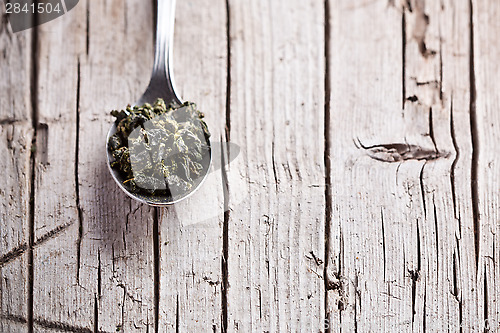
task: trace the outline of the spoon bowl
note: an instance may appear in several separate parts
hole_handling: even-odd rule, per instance
[[[152,104],[157,98],[162,98],[166,104],[173,103],[179,105],[183,105],[175,91],[175,86],[172,71],[172,53],[173,37],[175,14],[175,0],[157,0],[157,23],[155,53],[155,57],[153,70],[149,85],[144,93],[134,105],[140,106],[146,103]],[[190,196],[199,188],[206,178],[212,162],[212,152],[209,138],[205,140],[208,147],[207,156],[204,157],[203,171],[200,177],[194,179],[191,189],[175,196],[171,195],[151,194],[135,192],[130,191],[124,184],[124,178],[119,171],[113,168],[110,164],[115,160],[108,147],[109,138],[117,132],[116,123],[113,123],[108,133],[106,141],[107,163],[108,167],[113,178],[118,185],[129,197],[152,206],[162,207],[177,203]]]

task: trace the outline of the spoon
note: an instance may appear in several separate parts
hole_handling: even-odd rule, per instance
[[[152,104],[157,98],[162,98],[167,105],[171,102],[180,105],[183,104],[175,92],[175,86],[172,71],[172,60],[173,38],[175,15],[175,4],[176,0],[157,0],[157,26],[154,64],[152,74],[149,85],[144,93],[134,105],[141,106],[146,103]],[[210,141],[207,139],[208,151],[208,164],[204,165],[204,174],[195,181],[192,188],[184,193],[176,193],[175,200],[173,196],[153,194],[137,193],[129,191],[123,183],[124,179],[117,170],[111,167],[111,163],[114,159],[107,146],[110,137],[118,131],[114,122],[108,133],[106,141],[107,161],[108,167],[113,178],[118,185],[129,197],[152,206],[162,207],[177,203],[193,194],[198,189],[205,179],[211,164],[212,156]]]

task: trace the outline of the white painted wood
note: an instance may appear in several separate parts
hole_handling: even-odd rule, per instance
[[[221,169],[214,166],[220,165],[220,142],[224,138],[225,118],[227,62],[226,27],[226,1],[200,0],[177,1],[174,49],[174,74],[177,87],[182,99],[196,102],[200,109],[205,114],[211,135],[211,141],[213,148],[213,169],[200,189],[191,197],[180,203],[166,209],[161,209],[160,221],[160,304],[159,319],[160,332],[222,332],[222,326],[222,236],[224,217],[224,204]]]
[[[2,20],[0,27],[0,153],[0,167],[3,177],[0,187],[0,332],[22,332],[26,330],[28,283],[28,258],[27,253],[29,238],[30,211],[31,165],[30,160],[33,133],[32,124],[32,113],[30,89],[30,78],[32,71],[31,56],[32,32],[26,31],[14,34],[8,24],[4,23],[5,17],[5,8],[2,3],[0,7],[0,16]]]
[[[77,117],[78,57],[85,52],[85,23],[86,11],[84,5],[80,5],[70,13],[37,28],[37,67],[37,114],[37,151],[35,157],[35,203],[34,232],[35,241],[33,267],[34,272],[33,293],[34,322],[35,330],[42,330],[49,322],[54,325],[92,329],[93,313],[87,306],[93,299],[92,292],[79,287],[76,279],[78,262],[77,243],[79,225],[75,181],[75,170]]]
[[[332,4],[330,21],[332,25],[331,41],[332,89],[330,138],[333,212],[330,239],[330,256],[327,274],[332,289],[328,293],[328,313],[333,322],[333,331],[345,330],[402,332],[409,331],[483,331],[481,286],[476,280],[474,225],[472,206],[471,170],[472,152],[469,111],[469,56],[468,3],[464,1],[427,2],[415,1],[387,5],[383,0],[357,6],[350,3]],[[417,154],[402,156],[382,145],[402,144],[402,154],[411,145],[422,150]]]
[[[404,143],[404,122],[402,118],[402,18],[399,10],[384,1],[364,2],[341,1],[330,3],[330,64],[331,72],[330,143],[332,209],[327,267],[327,317],[331,332],[345,332],[392,331],[411,332],[412,322],[411,310],[412,304],[411,281],[409,271],[417,271],[416,248],[416,225],[422,216],[418,174],[423,163],[415,160],[401,166],[397,163],[384,163],[371,158],[360,148],[359,140],[365,146],[398,142]],[[382,153],[379,159],[392,157]]]
[[[37,153],[36,241],[42,243],[35,247],[34,323],[36,331],[55,327],[70,330],[94,331],[95,327],[104,332],[128,331],[153,332],[154,319],[152,210],[148,207],[132,202],[116,185],[110,176],[105,163],[106,134],[112,121],[109,111],[135,101],[147,86],[153,59],[152,38],[152,4],[133,1],[80,1],[77,7],[64,16],[40,27],[39,38],[39,123],[38,142],[48,146]]]
[[[500,328],[498,244],[499,222],[499,138],[499,3],[473,0],[410,1],[327,1],[328,22],[323,1],[229,1],[229,26],[225,0],[178,0],[174,62],[177,87],[183,99],[197,102],[210,127],[216,165],[203,187],[191,198],[170,208],[158,210],[159,235],[154,235],[155,210],[127,199],[112,180],[105,164],[105,136],[113,119],[108,111],[136,100],[147,86],[153,60],[154,9],[152,1],[82,0],[71,12],[38,28],[37,56],[32,56],[32,30],[13,34],[5,24],[0,25],[0,161],[4,181],[0,187],[0,332],[27,332],[30,303],[28,278],[32,137],[32,96],[37,109],[36,150],[33,145],[34,167],[33,332],[75,331],[84,332],[155,332],[155,301],[159,302],[158,332],[208,332],[249,332],[446,332],[497,332]],[[224,195],[225,175],[220,168],[220,142],[227,139],[243,148],[239,157],[226,168],[229,192]],[[325,83],[325,23],[329,23],[329,80]],[[324,162],[324,124],[328,127],[328,171]],[[226,116],[226,79],[230,73],[229,112]],[[155,300],[155,266],[159,271],[159,300]],[[324,110],[325,92],[331,92],[328,110]],[[154,256],[155,238],[159,241],[159,259]],[[471,60],[471,30],[475,41]],[[39,68],[33,77],[33,58]],[[325,173],[332,185],[325,189]],[[228,41],[231,68],[227,68]]]
[[[242,157],[229,166],[228,273],[227,307],[228,311],[228,332],[317,332],[324,330],[324,286],[323,275],[325,208],[324,169],[323,165],[324,143],[324,10],[322,1],[230,1],[231,75],[230,140],[242,147]],[[248,195],[239,202],[242,192]]]
[[[139,98],[147,87],[153,62],[153,28],[154,24],[152,3],[135,1],[88,1],[89,15],[89,43],[88,56],[81,62],[81,80],[79,158],[80,204],[82,212],[83,234],[81,245],[80,283],[98,294],[98,329],[106,332],[129,331],[154,332],[153,243],[153,209],[132,201],[118,187],[111,178],[104,159],[106,146],[105,138],[113,119],[109,114],[109,110],[123,107]],[[99,271],[101,287],[99,292]]]
[[[473,148],[470,127],[470,79],[469,75],[470,59],[470,33],[465,30],[469,28],[470,14],[470,7],[468,1],[446,1],[441,12],[434,6],[434,12],[440,15],[433,21],[439,21],[439,29],[431,23],[435,35],[441,32],[441,36],[442,78],[442,87],[443,95],[445,120],[435,119],[435,132],[444,137],[451,136],[453,145],[452,153],[454,161],[451,166],[449,176],[452,187],[452,200],[454,215],[448,211],[447,216],[438,217],[439,224],[446,225],[441,221],[454,221],[455,225],[455,245],[452,249],[453,235],[449,235],[448,240],[449,248],[442,262],[447,263],[448,269],[441,268],[445,276],[452,277],[453,292],[456,296],[458,305],[450,300],[451,315],[449,319],[455,331],[483,331],[484,324],[481,313],[482,305],[480,294],[482,287],[478,280],[474,231],[474,223],[471,182],[472,158]],[[444,123],[450,122],[450,132],[436,128],[437,124]],[[438,183],[439,175],[427,184]],[[439,139],[436,134],[436,141],[439,147]],[[443,175],[443,179],[447,179],[449,175]]]
[[[437,331],[451,330],[478,331],[481,327],[481,320],[478,316],[477,289],[475,272],[474,223],[472,211],[470,182],[464,183],[462,179],[471,179],[471,145],[469,107],[469,77],[463,74],[469,71],[469,42],[468,23],[469,7],[467,1],[447,1],[442,3],[415,1],[405,10],[407,43],[406,48],[406,97],[416,96],[418,101],[406,101],[405,116],[410,104],[415,108],[408,130],[417,132],[411,136],[427,133],[435,148],[444,158],[428,162],[422,167],[421,180],[425,213],[419,229],[421,240],[421,275],[415,286],[417,299],[414,329]],[[417,125],[420,119],[421,126]]]
[[[479,233],[480,240],[478,273],[478,283],[480,287],[479,302],[483,301],[482,308],[483,321],[491,333],[500,330],[500,287],[498,281],[500,273],[499,258],[500,212],[500,160],[499,155],[500,129],[500,117],[499,112],[500,102],[499,85],[500,65],[498,60],[500,55],[500,48],[496,40],[500,30],[498,16],[500,12],[500,3],[494,2],[472,1],[473,11],[475,85],[477,98],[475,103],[478,145],[477,179],[478,183]]]

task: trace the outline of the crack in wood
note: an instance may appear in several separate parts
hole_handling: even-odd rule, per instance
[[[331,77],[330,60],[330,40],[331,36],[330,13],[330,5],[329,0],[324,0],[324,56],[325,60],[324,79],[324,139],[325,144],[324,148],[325,184],[325,190],[324,194],[325,200],[325,232],[324,236],[325,242],[324,259],[323,261],[325,264],[323,268],[324,292],[325,324],[329,322],[330,315],[328,308],[328,291],[330,286],[329,282],[328,273],[330,263],[329,259],[331,256],[330,245],[332,214],[332,199],[331,176],[331,168],[330,151],[331,147],[330,134],[331,127],[330,120]],[[330,331],[329,326],[325,331]]]
[[[100,298],[102,295],[102,276],[101,261],[100,248],[98,248],[98,264],[97,277],[98,295]]]
[[[347,301],[345,295],[344,277],[342,275],[343,270],[342,268],[344,260],[344,237],[343,232],[341,227],[339,231],[340,235],[339,263],[336,272],[326,274],[325,279],[325,287],[326,291],[332,290],[337,292],[339,297],[338,302],[339,318],[341,318],[343,310],[347,308]]]
[[[424,286],[424,291],[423,308],[423,322],[422,326],[423,332],[426,332],[426,326],[427,322],[426,313],[426,306],[427,296],[427,292],[426,283]]]
[[[38,12],[32,15],[34,21],[32,36],[32,41],[31,50],[32,54],[31,61],[31,97],[32,119],[33,136],[32,147],[30,156],[31,166],[30,200],[29,205],[28,241],[27,252],[27,269],[28,273],[27,294],[27,315],[28,333],[33,333],[33,303],[34,275],[34,269],[33,250],[35,234],[35,200],[36,196],[35,192],[36,174],[36,143],[39,125],[38,94],[39,82],[38,84],[39,76],[38,41]]]
[[[416,230],[417,242],[417,266],[416,270],[409,270],[408,272],[412,281],[412,323],[415,323],[414,322],[416,311],[415,304],[416,306],[416,289],[417,281],[418,281],[420,277],[421,261],[421,253],[420,234],[420,230],[419,225],[417,220]]]
[[[458,218],[459,211],[457,205],[456,189],[455,176],[456,170],[456,166],[460,157],[460,150],[458,146],[455,129],[453,114],[454,114],[453,109],[453,92],[450,97],[450,130],[452,142],[455,152],[455,156],[453,161],[451,165],[450,175],[452,200],[454,213],[455,218]],[[461,234],[461,225],[460,220],[458,225],[459,229],[459,233]]]
[[[122,239],[124,247],[124,251],[126,252],[127,251],[126,238],[126,234],[124,229],[122,232]],[[128,214],[127,216],[127,221],[128,219]]]
[[[413,11],[413,7],[411,1],[412,0],[405,0],[403,3],[403,9],[407,9],[411,14]],[[394,2],[394,0],[390,0],[393,2]]]
[[[118,284],[117,286],[121,288],[123,292],[121,304],[121,320],[120,324],[117,325],[116,329],[117,331],[121,331],[124,327],[125,319],[125,305],[127,293],[126,286],[123,284]]]
[[[402,111],[403,109],[404,111],[407,98],[406,97],[406,50],[407,46],[406,29],[406,14],[404,6],[401,14],[402,20]],[[419,99],[415,96],[415,100],[410,99],[411,97],[407,99],[413,102]],[[410,5],[408,1],[408,6],[411,13],[411,3]]]
[[[429,121],[428,119],[429,127],[429,137],[430,137],[434,147],[434,149],[438,154],[439,152],[439,150],[437,146],[434,133],[433,116],[433,109],[431,106],[429,109]]]
[[[275,187],[277,192],[278,192],[278,188],[279,180],[277,174],[275,156],[275,143],[273,139],[272,146],[272,151],[271,155],[272,161],[272,166],[274,178]]]
[[[490,332],[489,321],[489,319],[488,294],[487,271],[486,263],[485,262],[484,269],[484,287],[483,285],[484,291],[484,295],[483,302],[484,312],[483,317],[485,326],[484,331],[485,333]]]
[[[262,294],[261,289],[258,289],[259,296],[258,301],[259,299],[259,318],[262,319]]]
[[[229,188],[227,171],[225,161],[226,157],[230,158],[225,154],[229,154],[229,149],[225,152],[223,143],[221,139],[221,169],[223,193],[224,216],[223,227],[223,238],[221,262],[222,281],[221,298],[221,322],[221,329],[223,333],[227,332],[228,322],[228,300],[229,278],[228,269],[229,247],[229,222],[230,218],[229,203]],[[230,137],[227,134],[226,137]],[[226,127],[226,132],[228,131]]]
[[[386,281],[386,240],[384,224],[384,218],[383,209],[381,206],[381,225],[382,239],[383,259],[383,271],[384,281]]]
[[[471,192],[473,216],[475,250],[476,270],[478,270],[479,266],[480,236],[480,224],[479,201],[478,176],[479,150],[479,133],[476,112],[476,88],[474,62],[474,33],[473,10],[473,4],[471,0],[469,2],[469,22],[470,34],[469,57],[469,61],[470,101],[469,109],[471,138],[472,144],[471,180]]]
[[[436,207],[434,195],[433,196],[433,201],[432,199],[433,205],[433,209],[435,233],[436,257],[437,273],[439,273],[439,241],[438,226],[437,209]]]
[[[424,184],[423,175],[424,170],[425,166],[425,164],[424,162],[420,171],[419,176],[420,190],[423,208],[424,218],[428,217],[427,216],[427,211],[425,193],[426,193]]]
[[[10,130],[6,138],[7,142],[7,148],[10,150],[14,149],[13,148],[13,144],[12,146],[13,140],[13,128],[12,128],[11,132]],[[16,165],[17,167],[17,162],[18,161],[14,160],[13,161]],[[33,149],[33,146],[30,148]],[[15,126],[11,126],[13,127]]]
[[[78,285],[80,281],[81,253],[81,248],[83,233],[83,213],[80,202],[79,181],[79,147],[80,115],[80,89],[81,77],[80,58],[78,58],[77,63],[77,81],[76,104],[76,124],[75,137],[76,135],[75,144],[75,166],[74,173],[76,205],[78,216],[78,220],[79,226],[78,231],[77,246],[76,279]]]
[[[117,258],[115,256],[114,242],[111,246],[112,262],[112,269],[113,277],[115,277],[116,271],[116,262]]]
[[[177,293],[176,304],[176,310],[175,325],[176,333],[179,333],[180,322],[180,318],[179,301],[179,296]]]
[[[154,207],[153,212],[153,248],[154,262],[153,266],[154,274],[153,280],[154,278],[154,323],[155,333],[159,333],[159,325],[160,303],[160,266],[161,262],[160,253],[160,234],[159,228],[160,212],[160,208]]]
[[[229,145],[226,145],[227,151],[224,150],[223,141],[221,137],[221,173],[223,193],[223,198],[224,214],[222,230],[222,242],[221,271],[222,276],[221,293],[221,329],[222,333],[228,332],[228,300],[229,278],[228,268],[229,248],[229,222],[230,218],[229,203],[229,186],[225,158],[230,162],[230,154]],[[232,62],[231,53],[232,48],[231,37],[231,11],[230,0],[225,0],[226,20],[226,48],[227,68],[226,81],[225,122],[225,135],[227,143],[231,142],[231,102],[232,92],[231,88],[232,84],[231,67]]]
[[[355,272],[354,283],[355,296],[354,299],[354,332],[357,333],[358,331],[358,304],[360,308],[360,313],[361,311],[361,291],[358,286],[359,282],[358,271]]]
[[[229,0],[225,0],[226,18],[226,53],[227,63],[226,86],[226,109],[225,115],[226,117],[225,126],[226,142],[230,142],[231,126],[231,110],[230,106],[231,98],[231,40],[231,19],[230,15],[231,13]]]
[[[97,332],[99,332],[99,314],[98,299],[97,295],[94,295],[94,333]]]
[[[445,106],[444,105],[443,92],[443,57],[442,46],[443,40],[441,32],[441,26],[439,26],[439,98],[441,102],[441,107]]]
[[[459,314],[459,332],[462,333],[463,329],[463,310],[462,291],[459,292],[459,288],[458,283],[459,280],[458,275],[459,270],[457,267],[457,263],[460,264],[460,253],[459,240],[456,236],[456,251],[454,252],[453,271],[454,293],[456,298],[458,302]],[[456,257],[455,255],[456,252]]]

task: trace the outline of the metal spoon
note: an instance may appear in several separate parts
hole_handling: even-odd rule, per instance
[[[176,0],[157,0],[157,27],[156,36],[155,57],[153,70],[149,85],[144,93],[134,105],[142,105],[145,103],[152,103],[158,98],[163,98],[167,104],[171,102],[181,105],[182,103],[175,91],[175,86],[172,71],[172,60],[173,38],[175,15],[175,6]],[[149,205],[161,207],[171,205],[180,201],[191,195],[198,189],[205,179],[211,164],[212,155],[211,148],[209,151],[209,163],[205,167],[203,176],[196,180],[192,189],[181,195],[177,194],[175,200],[171,196],[163,195],[165,196],[130,192],[123,184],[124,179],[117,170],[111,167],[111,163],[114,159],[110,151],[106,148],[107,154],[107,165],[114,180],[125,193],[132,198]],[[114,122],[108,133],[106,143],[106,147],[110,137],[116,133],[116,125]],[[210,148],[210,141],[206,142]]]

